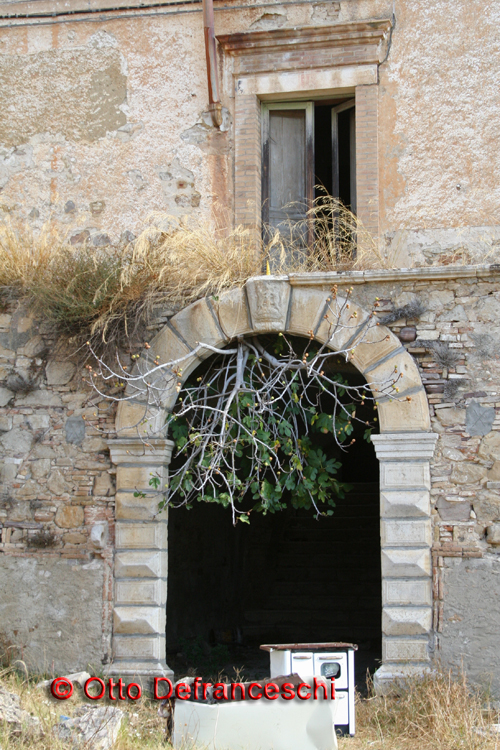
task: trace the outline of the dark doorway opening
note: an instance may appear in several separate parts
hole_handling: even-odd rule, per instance
[[[203,676],[214,675],[223,670],[234,679],[233,667],[242,668],[245,677],[263,677],[269,675],[269,655],[258,648],[262,643],[344,641],[357,643],[356,674],[363,683],[367,668],[374,670],[379,666],[381,655],[381,580],[378,464],[372,444],[363,440],[363,424],[355,428],[356,441],[342,456],[341,481],[354,485],[343,500],[337,498],[334,516],[315,520],[313,512],[291,508],[265,516],[254,514],[250,525],[232,525],[229,511],[211,503],[196,503],[192,511],[181,508],[169,511],[169,565],[167,611],[167,662],[177,673],[186,674],[190,669]],[[341,374],[353,384],[365,383],[358,372],[344,362]]]

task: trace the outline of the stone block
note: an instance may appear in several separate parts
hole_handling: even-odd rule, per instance
[[[31,358],[39,356],[46,348],[46,344],[43,338],[39,335],[35,335],[22,347],[18,348],[18,355],[20,355]]]
[[[487,471],[485,467],[479,465],[468,461],[464,461],[454,465],[451,476],[451,482],[455,484],[466,485],[474,485],[479,484],[482,480],[486,478]]]
[[[495,546],[500,545],[500,523],[496,523],[487,527],[486,532],[486,541],[490,544]]]
[[[419,580],[393,580],[387,579],[382,581],[383,606],[392,606],[432,605],[432,583],[430,578]]]
[[[34,438],[33,434],[29,431],[16,428],[3,434],[0,438],[0,443],[3,447],[5,451],[14,453],[14,455],[24,457],[30,450],[33,444]]]
[[[179,312],[170,321],[172,326],[192,350],[200,344],[205,343],[217,348],[225,346],[227,340],[217,322],[216,317],[209,308],[206,300],[202,299],[193,303]],[[202,359],[212,356],[212,351],[203,348],[196,356]],[[156,340],[153,347],[158,355]],[[182,367],[184,374],[187,368]]]
[[[62,495],[68,493],[70,488],[66,482],[62,473],[58,470],[54,469],[51,473],[47,481],[47,487],[53,494],[58,495]]]
[[[382,547],[431,546],[432,542],[432,531],[430,519],[400,520],[381,519],[381,543]]]
[[[145,442],[138,438],[123,438],[125,439],[112,440],[108,441],[108,445],[113,463],[117,464],[152,465],[167,465],[170,461],[171,456],[174,443],[168,439],[162,438],[152,438]]]
[[[30,465],[31,474],[34,479],[38,479],[46,477],[50,473],[51,469],[51,459],[39,459],[34,461]]]
[[[117,465],[116,486],[117,491],[124,490],[151,490],[149,482],[154,477],[159,476],[160,482],[160,490],[164,488],[168,478],[168,472],[167,467],[150,465],[136,466]]]
[[[235,288],[221,294],[219,300],[210,300],[220,326],[229,341],[238,336],[247,334],[252,331],[247,304],[245,290],[242,288]]]
[[[491,431],[495,417],[495,407],[483,407],[476,401],[471,401],[466,410],[466,431],[472,436],[482,436],[486,435]]]
[[[371,440],[374,446],[377,457],[381,462],[403,461],[413,463],[423,461],[429,461],[433,458],[438,435],[432,432],[406,431],[407,432],[385,433],[372,435]]]
[[[56,513],[55,520],[56,525],[61,528],[74,528],[82,526],[84,519],[84,512],[82,506],[71,506],[65,505],[59,507]]]
[[[166,578],[168,571],[168,558],[166,552],[122,552],[118,551],[115,556],[115,576],[117,579],[122,578]]]
[[[395,577],[417,577],[430,576],[432,567],[431,564],[431,554],[430,549],[382,549],[382,575],[385,577],[397,578]]]
[[[473,506],[478,521],[487,524],[493,521],[500,521],[500,497],[498,492],[489,491],[482,493],[474,499]]]
[[[27,416],[27,423],[31,430],[45,430],[49,429],[50,425],[50,419],[49,415],[45,414],[34,414]]]
[[[391,490],[399,488],[404,489],[408,488],[414,490],[430,490],[430,471],[428,462],[418,462],[412,463],[408,461],[403,461],[399,462],[380,462],[380,487],[382,492],[387,489]]]
[[[15,396],[14,392],[4,387],[0,387],[0,407],[5,407]]]
[[[466,416],[465,409],[459,409],[454,407],[446,408],[436,410],[436,416],[439,422],[444,426],[459,426],[465,424]]]
[[[109,473],[107,472],[102,472],[96,476],[94,480],[93,491],[93,495],[103,497],[110,496],[114,494],[114,487],[112,479]]]
[[[138,523],[127,523],[122,521],[117,523],[115,528],[117,549],[167,549],[168,530],[167,524],[161,521]]]
[[[470,502],[448,501],[444,497],[439,497],[436,504],[440,517],[444,521],[455,521],[462,522],[470,520],[470,516],[471,506]]]
[[[315,331],[316,327],[321,321],[321,317],[324,312],[327,301],[332,299],[329,293],[325,291],[307,288],[296,287],[292,287],[291,292],[289,319],[287,327],[287,332],[301,336],[308,337],[311,331]]]
[[[386,328],[374,325],[367,327],[362,336],[354,351],[352,362],[365,376],[369,381],[372,370],[382,361],[386,359],[393,366],[397,366],[399,370],[404,367],[405,363],[409,358],[400,341],[397,337]]]
[[[399,357],[393,357],[374,366],[364,375],[376,399],[379,400],[389,398],[395,400],[399,403],[400,398],[402,399],[401,404],[406,401],[404,395],[407,391],[414,393],[417,389],[422,388],[422,383],[417,365],[406,353]],[[408,430],[408,424],[401,429]]]
[[[332,349],[336,351],[343,351],[348,347],[355,348],[357,340],[367,333],[363,325],[368,320],[368,313],[352,301],[342,297],[338,297],[332,301],[329,310],[320,324],[315,337],[322,343],[326,343]]]
[[[245,286],[253,328],[256,332],[277,332],[286,330],[287,314],[291,288],[287,279],[269,276],[249,278]]]
[[[381,502],[381,517],[391,518],[400,517],[430,517],[430,496],[428,491],[424,490],[417,491],[405,490],[382,491],[380,498]]]
[[[115,634],[130,635],[140,635],[159,634],[165,632],[166,618],[166,610],[162,607],[155,607],[135,606],[131,607],[121,606],[115,606],[113,613],[113,626]]]
[[[94,453],[103,452],[108,450],[107,442],[102,438],[98,436],[92,437],[89,436],[84,439],[81,445],[81,450],[85,453]]]
[[[59,408],[63,407],[63,402],[60,395],[49,390],[44,390],[38,389],[17,398],[16,403],[18,407],[44,407]]]
[[[190,356],[190,348],[184,340],[167,324],[154,338],[151,343],[150,360],[152,363],[157,354],[160,362],[165,363],[184,358],[186,362]],[[184,368],[182,361],[178,366]]]
[[[419,432],[429,430],[430,426],[430,418],[427,397],[423,388],[417,392],[412,393],[406,397],[394,400],[381,402],[378,411],[380,428],[384,433],[400,431],[412,431]]]
[[[85,427],[86,429],[85,420],[80,416],[71,416],[66,420],[65,427],[66,442],[75,445],[80,445],[83,443],[85,436]]]
[[[113,653],[115,658],[122,659],[158,660],[164,658],[165,650],[165,638],[158,635],[130,637],[132,636],[122,636],[118,635],[113,638]]]
[[[428,639],[407,639],[403,638],[383,637],[382,656],[383,661],[392,662],[409,662],[407,661],[422,662],[429,661],[430,657],[428,649]]]
[[[167,589],[165,581],[155,580],[125,581],[117,580],[115,586],[115,605],[139,605],[165,607],[166,602]]]
[[[166,520],[168,511],[164,510],[159,514],[158,507],[161,497],[156,493],[147,494],[146,497],[134,497],[134,493],[130,492],[120,492],[116,494],[115,503],[115,512],[117,520],[138,520],[151,521],[156,517],[160,520]]]
[[[84,544],[87,540],[87,535],[80,533],[66,533],[63,538],[64,539],[64,543],[69,544]],[[48,515],[53,515],[51,514],[45,514]],[[35,516],[37,515],[39,514],[35,514]]]
[[[145,404],[136,403],[129,401],[122,401],[118,407],[115,423],[117,433],[119,438],[135,438],[141,435],[153,435],[162,433],[164,426],[164,416],[162,411],[157,409],[151,412]]]
[[[494,431],[496,432],[491,432],[482,439],[478,452],[479,456],[486,459],[500,460],[500,432]]]
[[[90,541],[93,547],[100,550],[105,548],[107,544],[109,535],[109,530],[108,523],[103,521],[93,525],[90,532]]]
[[[4,415],[0,415],[0,432],[5,432],[11,430],[13,426],[13,421],[12,417]],[[35,428],[30,428],[33,429]]]
[[[51,360],[46,367],[46,374],[47,384],[50,386],[64,385],[68,384],[73,377],[76,371],[76,365],[71,362],[65,361],[57,361]]]
[[[494,462],[492,467],[487,474],[488,481],[496,482],[500,481],[500,459]]]
[[[432,609],[429,607],[410,607],[406,608],[400,607],[384,607],[382,615],[382,631],[384,635],[395,636],[415,636],[429,634],[432,628]]]

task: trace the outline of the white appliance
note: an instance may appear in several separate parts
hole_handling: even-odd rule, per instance
[[[335,692],[338,703],[336,710],[336,718],[335,723],[337,727],[347,729],[350,735],[355,735],[355,706],[354,653],[357,649],[357,645],[348,643],[297,643],[295,644],[271,644],[261,645],[260,648],[270,652],[270,674],[271,678],[295,673],[304,678],[311,675],[335,680]]]

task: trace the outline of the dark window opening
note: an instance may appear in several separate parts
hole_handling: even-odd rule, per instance
[[[314,221],[307,221],[307,212],[313,205],[315,200],[326,194],[338,199],[355,214],[357,206],[356,187],[356,132],[354,99],[323,102],[302,102],[267,104],[263,105],[263,152],[262,167],[263,223],[265,239],[269,239],[278,228],[282,237],[294,247],[312,248],[314,243]]]

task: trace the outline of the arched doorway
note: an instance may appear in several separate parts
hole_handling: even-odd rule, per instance
[[[309,427],[309,439],[329,457],[336,461],[336,480],[349,487],[344,495],[334,496],[335,508],[331,517],[318,517],[312,508],[295,508],[289,492],[284,494],[285,509],[265,515],[252,513],[251,524],[232,524],[232,513],[211,503],[195,502],[192,510],[172,507],[169,511],[169,544],[166,649],[169,666],[180,672],[191,669],[207,677],[223,671],[233,676],[233,666],[243,667],[247,677],[264,677],[269,672],[269,656],[258,647],[264,643],[356,642],[359,646],[356,662],[363,683],[368,666],[373,672],[381,660],[381,573],[378,466],[373,444],[364,439],[368,423],[376,427],[377,414],[372,402],[358,398],[353,430],[341,449],[330,432]],[[330,374],[364,393],[366,382],[351,364],[333,353],[321,366]],[[260,340],[267,352],[291,345],[301,360],[307,340],[265,335]],[[220,355],[213,355],[191,374],[189,381],[189,393],[200,379],[200,374],[217,370],[222,359]],[[315,403],[318,398],[321,412],[333,413],[333,401],[313,386],[306,395]],[[255,504],[250,491],[241,505],[249,511]],[[172,474],[184,461],[181,456],[171,464]],[[349,395],[344,392],[344,402],[350,402]],[[182,410],[182,400],[174,411]]]
[[[199,344],[221,347],[238,336],[283,331],[300,336],[313,337],[335,350],[353,347],[351,362],[369,383],[381,383],[397,366],[400,376],[398,397],[379,399],[380,435],[373,438],[380,465],[380,485],[383,664],[377,675],[380,682],[410,668],[421,671],[429,661],[432,629],[431,544],[429,463],[437,436],[431,433],[427,402],[417,367],[391,331],[378,325],[373,315],[354,303],[339,305],[340,296],[328,288],[328,273],[315,279],[313,273],[305,279],[262,277],[249,280],[243,289],[233,289],[216,300],[202,299],[177,314],[151,343],[152,351],[161,363],[184,357],[183,380],[211,353]],[[177,390],[173,383],[158,411],[144,422],[144,404],[131,400],[120,403],[116,423],[119,439],[110,442],[111,456],[117,467],[115,593],[112,672],[123,674],[157,675],[160,670],[168,671],[165,660],[165,604],[167,596],[167,558],[168,520],[166,515],[156,516],[157,502],[148,485],[151,470],[166,474],[172,446],[164,436],[165,413],[175,404]],[[134,498],[137,489],[144,490],[145,499]]]

